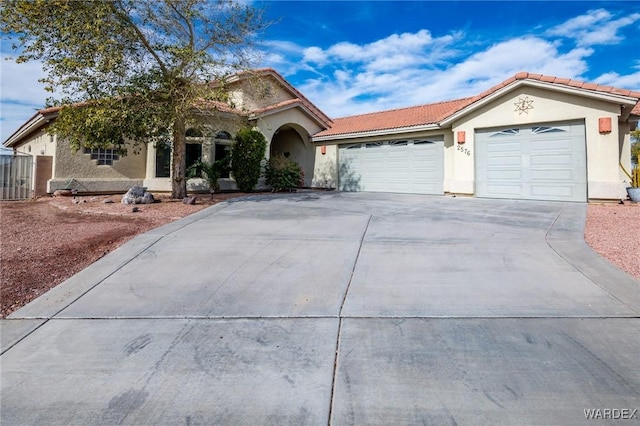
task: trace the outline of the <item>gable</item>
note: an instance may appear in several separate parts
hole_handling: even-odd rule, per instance
[[[613,113],[623,121],[640,116],[640,92],[566,79],[522,72],[500,83],[473,97],[418,106],[378,112],[335,119],[330,128],[313,136],[315,141],[337,140],[346,137],[357,137],[381,134],[390,131],[405,131],[440,128],[449,128],[454,122],[468,120],[477,115],[477,111],[483,111],[490,105],[489,109],[494,108],[496,103],[503,102],[508,93],[525,93],[519,91],[523,87],[537,88],[547,92],[546,98],[553,98],[552,93],[568,95],[555,97],[561,102],[567,102],[568,106],[584,107]],[[560,115],[568,115],[566,109],[557,108]],[[503,111],[510,115],[512,111]],[[470,118],[464,118],[471,114]]]
[[[231,92],[230,99],[234,107],[247,112],[251,118],[256,118],[292,108],[298,108],[307,114],[323,128],[328,128],[333,121],[273,69],[267,68],[239,74],[230,78],[228,84]]]
[[[536,123],[590,118],[595,120],[599,117],[604,115],[609,116],[616,120],[620,113],[620,105],[606,100],[581,96],[575,94],[558,91],[549,88],[526,85],[520,85],[509,90],[501,92],[487,101],[458,115],[455,120],[447,120],[447,124],[455,128],[463,123],[472,123],[475,128],[483,128],[515,124]]]

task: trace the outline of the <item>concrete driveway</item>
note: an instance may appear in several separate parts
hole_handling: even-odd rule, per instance
[[[310,193],[250,198],[218,205],[140,236],[1,322],[1,424],[275,424],[346,425],[383,424],[583,424],[609,417],[639,422],[640,396],[640,283],[600,258],[585,245],[582,236],[586,208],[584,204],[382,194]]]

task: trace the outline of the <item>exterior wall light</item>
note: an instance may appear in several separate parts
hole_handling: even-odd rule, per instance
[[[604,118],[599,118],[599,132],[600,134],[611,133],[612,129],[612,121],[610,117],[602,117]]]

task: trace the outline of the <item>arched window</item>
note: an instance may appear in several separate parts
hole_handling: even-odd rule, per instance
[[[231,139],[231,135],[228,132],[224,131],[220,131],[216,133],[215,137],[216,139],[229,140]]]
[[[190,128],[186,130],[186,137],[203,137],[203,134],[201,130],[194,128]]]

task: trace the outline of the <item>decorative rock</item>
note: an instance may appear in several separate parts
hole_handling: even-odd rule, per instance
[[[105,204],[109,204],[114,203],[114,201],[110,199],[106,199],[102,202]]]
[[[183,198],[183,204],[190,205],[195,205],[196,203],[196,196],[190,196],[192,197],[187,197]]]
[[[138,207],[133,207],[132,210],[133,213],[138,212],[140,211]]]
[[[68,189],[61,189],[63,190],[58,190],[54,191],[53,195],[54,197],[63,196],[70,196],[74,195],[72,190]]]
[[[134,186],[129,189],[122,199],[122,204],[150,204],[154,202],[153,194],[146,192],[147,187]]]

